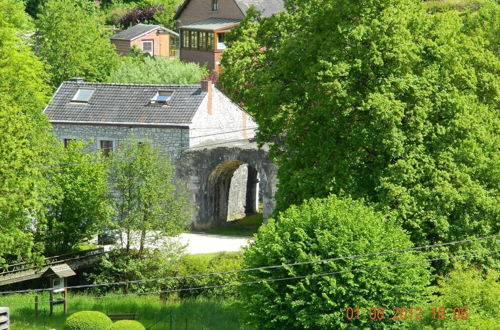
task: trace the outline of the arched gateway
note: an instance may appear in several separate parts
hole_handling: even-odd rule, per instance
[[[219,145],[203,148],[196,148],[185,150],[176,161],[176,175],[178,180],[187,183],[187,189],[192,203],[195,207],[192,224],[193,229],[202,230],[219,226],[228,221],[256,212],[261,201],[264,220],[273,212],[275,205],[274,197],[277,183],[277,166],[268,158],[267,151],[258,148],[255,144],[247,143],[234,145]]]

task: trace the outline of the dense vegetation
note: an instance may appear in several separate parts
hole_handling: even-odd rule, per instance
[[[112,72],[109,81],[115,83],[148,84],[197,84],[201,79],[207,75],[207,71],[196,64],[192,63],[185,63],[175,58],[171,59],[157,58],[147,56],[145,57],[132,57],[124,59],[119,67]]]
[[[422,3],[411,0],[382,0],[364,1],[362,5],[346,0],[286,0],[288,12],[264,20],[253,14],[237,29],[223,59],[224,71],[219,82],[229,94],[244,105],[260,124],[259,141],[272,143],[272,154],[279,167],[278,210],[284,210],[311,197],[325,197],[332,193],[364,200],[396,219],[410,233],[412,241],[417,244],[447,241],[499,232],[500,198],[499,190],[500,176],[499,130],[500,60],[498,54],[500,5],[486,1],[480,10],[459,12],[453,10],[432,14],[426,11]],[[496,263],[490,258],[490,267]]]
[[[413,306],[423,301],[424,288],[429,282],[428,265],[425,261],[425,254],[408,252],[352,259],[345,259],[243,273],[246,282],[265,282],[241,287],[242,297],[249,315],[249,321],[260,329],[327,329],[351,327],[362,328],[401,328],[402,324],[389,318],[373,321],[368,318],[346,320],[346,308],[359,308],[364,311],[374,306]],[[397,224],[359,202],[351,200],[342,200],[332,196],[326,199],[313,199],[297,207],[293,206],[263,227],[255,237],[255,242],[244,254],[244,268],[250,268],[273,265],[308,262],[354,255],[361,255],[377,251],[390,251],[408,248],[412,246],[408,236]],[[288,278],[292,280],[275,280]]]

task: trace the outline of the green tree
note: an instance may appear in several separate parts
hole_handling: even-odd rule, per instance
[[[437,14],[427,13],[421,3],[413,0],[370,0],[355,3],[347,0],[290,0],[285,2],[289,12],[265,19],[252,18],[259,26],[247,21],[235,33],[244,37],[232,43],[223,58],[222,86],[253,114],[260,126],[260,142],[273,142],[271,152],[279,167],[278,209],[282,210],[311,197],[322,197],[332,193],[362,198],[397,217],[416,243],[449,241],[465,237],[499,232],[500,196],[499,126],[500,62],[494,31],[498,31],[500,5],[492,3],[475,12],[449,11]],[[238,82],[238,89],[227,87],[234,81]]]
[[[70,252],[81,242],[97,234],[108,224],[111,213],[109,198],[107,164],[100,153],[91,153],[84,143],[80,141],[73,141],[65,148],[60,148],[60,154],[57,158],[59,167],[51,177],[52,181],[61,191],[61,198],[51,209],[47,218],[47,228],[43,234],[45,239],[46,251],[53,255]]]
[[[53,86],[58,86],[61,82],[73,77],[82,77],[89,81],[105,81],[111,72],[118,64],[118,56],[108,39],[101,19],[94,3],[86,0],[49,0],[42,5],[36,21],[38,32],[38,54],[50,67],[51,79]]]
[[[7,260],[31,258],[33,252],[40,252],[40,246],[34,246],[34,232],[43,222],[47,205],[51,202],[54,192],[47,177],[51,162],[49,155],[51,147],[51,136],[49,132],[49,124],[42,111],[48,100],[49,89],[46,84],[46,74],[43,66],[33,54],[30,48],[21,37],[25,35],[31,23],[20,1],[14,0],[0,0],[0,229],[0,264]]]
[[[438,281],[438,285],[433,287],[433,294],[430,298],[430,302],[427,306],[428,315],[422,315],[423,321],[415,321],[414,328],[422,328],[423,325],[427,325],[431,329],[497,329],[500,304],[500,272],[497,270],[491,270],[484,274],[478,269],[465,269],[457,268],[452,271],[445,277]],[[447,316],[443,319],[432,315],[432,308],[438,309],[443,307]]]
[[[145,249],[147,241],[147,234],[153,235],[155,240],[179,233],[184,230],[191,215],[186,196],[180,187],[175,184],[173,180],[174,170],[168,158],[148,140],[139,142],[134,139],[123,140],[118,150],[112,155],[110,165],[110,179],[113,192],[114,205],[117,215],[117,223],[118,227],[126,237],[126,252],[135,246],[141,252]],[[134,232],[141,233],[137,240]]]
[[[196,64],[192,63],[184,63],[177,59],[167,59],[151,57],[140,58],[136,57],[131,59],[125,58],[119,68],[112,72],[109,81],[115,83],[148,84],[192,84],[199,83],[202,78],[207,75],[207,71]]]
[[[346,259],[255,271],[243,273],[243,281],[264,281],[253,285],[240,286],[241,295],[251,323],[260,329],[320,329],[365,328],[377,329],[394,328],[400,329],[405,324],[391,319],[394,306],[414,306],[421,302],[425,287],[429,281],[428,265],[422,252],[405,252],[351,259]],[[312,199],[299,206],[293,206],[262,227],[256,235],[255,240],[244,253],[244,268],[305,262],[407,248],[412,246],[409,237],[397,224],[358,201],[337,198],[333,195],[325,199]],[[369,320],[370,307],[386,309],[384,319]],[[346,319],[346,308],[359,308],[359,320],[355,311],[353,320]],[[273,279],[294,278],[296,279],[273,281]],[[321,276],[326,273],[336,273]]]

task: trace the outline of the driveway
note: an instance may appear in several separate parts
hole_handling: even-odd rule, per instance
[[[248,246],[249,242],[251,242],[253,238],[217,235],[200,233],[182,233],[177,238],[181,244],[186,245],[186,254],[199,254],[221,252],[225,252],[240,251],[242,247]]]
[[[242,247],[248,246],[249,243],[254,240],[250,237],[231,236],[201,233],[183,233],[175,237],[163,238],[155,237],[155,232],[148,232],[145,246],[149,248],[158,249],[166,248],[176,246],[185,246],[185,253],[190,254],[203,254],[221,252],[229,252],[240,251]],[[138,249],[138,246],[140,234],[139,232],[133,232],[134,240],[132,244],[132,248]],[[123,243],[119,238],[115,247],[125,246],[126,244],[125,236]]]

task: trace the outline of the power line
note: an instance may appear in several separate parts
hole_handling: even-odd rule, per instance
[[[419,246],[396,250],[392,250],[347,256],[316,260],[277,265],[273,265],[251,268],[247,268],[220,272],[202,273],[179,276],[174,276],[162,278],[114,282],[72,286],[65,287],[67,289],[81,289],[88,288],[134,284],[172,280],[176,280],[210,276],[217,276],[254,271],[296,266],[321,263],[360,258],[406,252],[444,246],[463,244],[471,242],[490,239],[500,237],[500,235],[492,235],[482,237],[450,242]],[[53,288],[41,288],[39,289],[8,291],[0,292],[0,294],[7,294],[49,291]]]
[[[225,284],[209,286],[204,286],[165,290],[151,292],[110,295],[99,297],[95,296],[86,298],[93,299],[99,299],[116,298],[134,295],[142,295],[179,292],[185,291],[202,290],[248,285],[268,283],[273,282],[293,280],[314,277],[330,276],[345,273],[352,273],[367,270],[394,267],[399,267],[411,265],[427,263],[437,261],[476,256],[480,255],[498,253],[500,250],[490,250],[486,251],[438,258],[427,259],[420,261],[393,264],[359,268],[330,272],[316,273],[304,275],[267,279],[263,279],[252,281]],[[11,305],[31,304],[34,302],[27,302],[25,303],[12,303]],[[38,303],[48,303],[52,301],[41,301]],[[69,289],[73,287],[66,287]]]

